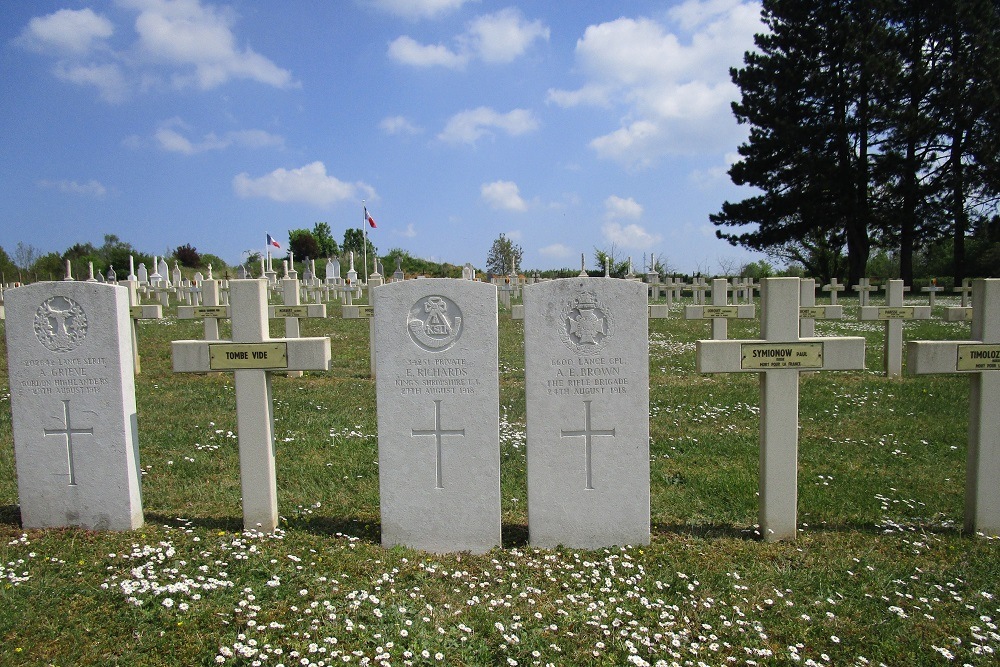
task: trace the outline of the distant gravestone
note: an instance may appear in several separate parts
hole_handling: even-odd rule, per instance
[[[860,278],[858,284],[853,285],[853,288],[858,292],[859,300],[859,306],[865,306],[869,305],[871,292],[878,292],[881,288],[877,285],[872,284],[869,278]]]
[[[615,545],[648,543],[650,534],[648,333],[646,285],[614,279],[580,277],[548,281],[524,288],[525,371],[527,434],[527,480],[529,543],[541,547],[599,548]]]
[[[701,305],[685,306],[685,319],[712,319],[712,339],[719,340],[724,340],[728,338],[728,319],[751,319],[755,317],[755,306],[745,304],[729,304],[727,283],[726,279],[712,279],[712,305]]]
[[[931,306],[904,306],[904,280],[889,280],[886,288],[887,302],[885,307],[866,306],[860,307],[860,319],[864,321],[885,321],[884,356],[884,369],[887,377],[899,377],[902,373],[903,341],[903,322],[909,320],[931,318]]]
[[[921,341],[907,343],[907,373],[912,374],[956,373],[968,375],[970,382],[968,442],[964,525],[967,532],[980,532],[992,536],[1000,535],[1000,410],[998,404],[1000,393],[1000,279],[981,279],[974,281],[972,298],[974,305],[971,341]]]
[[[843,307],[834,303],[836,299],[834,290],[831,297],[832,301],[831,305],[823,305],[817,306],[815,302],[815,279],[802,279],[800,285],[800,306],[799,311],[800,325],[800,337],[811,337],[815,335],[815,319],[841,319],[843,315]]]
[[[970,307],[970,298],[972,291],[972,280],[969,278],[965,278],[960,286],[953,288],[953,292],[959,293],[961,296],[961,308]]]
[[[131,530],[143,525],[137,438],[137,420],[133,374],[128,290],[124,287],[84,282],[40,282],[5,293],[9,315],[6,324],[14,445],[22,523],[25,528],[71,527],[104,530]]]
[[[498,326],[496,287],[484,283],[446,279],[427,279],[386,284],[374,290],[377,404],[382,538],[383,546],[402,545],[434,552],[472,551],[479,554],[500,545]]]

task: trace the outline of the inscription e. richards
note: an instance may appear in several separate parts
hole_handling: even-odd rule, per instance
[[[137,424],[128,290],[124,287],[91,282],[39,282],[6,293],[7,316],[6,328],[16,466],[22,522],[25,528],[72,527],[103,530],[130,530],[143,525],[137,439]]]
[[[524,288],[525,368],[527,435],[527,483],[529,538],[531,545],[543,547],[597,548],[616,545],[649,543],[650,529],[647,303],[645,285],[616,279],[575,277],[531,285]]]
[[[498,319],[496,287],[485,283],[446,279],[392,282],[373,289],[379,456],[382,540],[386,547],[398,544],[438,553],[464,551],[482,553],[501,544],[499,461]]]

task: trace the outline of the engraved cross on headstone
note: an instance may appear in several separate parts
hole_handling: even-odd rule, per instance
[[[442,400],[436,399],[434,402],[434,427],[431,429],[411,429],[411,436],[434,436],[436,443],[436,457],[435,461],[436,477],[436,484],[435,488],[443,489],[442,438],[446,436],[465,436],[465,429],[443,429],[441,425],[441,406]]]
[[[85,428],[73,428],[71,424],[70,400],[62,400],[64,413],[63,420],[65,427],[56,429],[43,429],[44,436],[57,435],[66,437],[69,486],[76,486],[75,468],[73,446],[73,435],[94,435],[94,431],[93,427]]]
[[[585,451],[586,489],[590,490],[594,489],[593,485],[592,466],[592,438],[596,436],[604,436],[615,437],[615,429],[594,429],[592,426],[592,417],[591,400],[584,400],[585,414],[585,424],[583,430],[561,430],[559,435],[563,438],[570,437],[585,437]]]

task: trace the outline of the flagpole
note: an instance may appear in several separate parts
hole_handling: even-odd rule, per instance
[[[367,260],[367,224],[368,224],[365,200],[363,200],[363,221],[362,225],[364,254],[364,270],[365,284],[367,285],[368,281]]]

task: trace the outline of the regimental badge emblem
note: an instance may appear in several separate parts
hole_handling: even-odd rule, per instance
[[[601,353],[607,340],[614,335],[614,319],[609,309],[597,299],[593,292],[583,292],[567,304],[560,334],[563,341],[574,352],[584,355],[595,355]]]
[[[34,331],[39,342],[46,348],[55,352],[68,352],[79,346],[87,336],[88,321],[83,308],[75,301],[65,296],[53,296],[42,303],[36,311],[34,322]]]
[[[407,328],[414,343],[427,351],[438,352],[447,350],[458,340],[462,332],[462,312],[456,303],[444,296],[435,295],[420,298],[409,311],[407,319]]]

